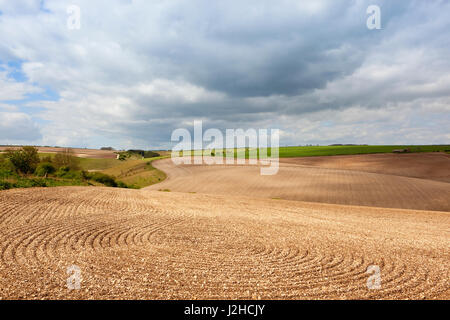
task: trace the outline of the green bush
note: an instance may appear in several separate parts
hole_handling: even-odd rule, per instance
[[[80,162],[79,158],[76,157],[72,149],[65,149],[63,152],[55,154],[55,155],[52,160],[52,163],[54,163],[56,167],[60,168],[61,167],[67,167],[71,170],[79,170],[80,168]]]
[[[70,168],[66,166],[61,166],[61,168],[60,166],[56,172],[56,176],[60,177],[64,177],[70,170]]]
[[[0,181],[0,190],[4,190],[11,189],[13,186],[10,182],[4,181]]]
[[[46,156],[41,159],[41,163],[52,163],[53,161],[52,162],[52,157],[50,156]]]
[[[95,172],[90,179],[103,184],[107,186],[113,187],[117,187],[118,185],[114,178],[114,177],[98,172]]]
[[[31,187],[47,187],[46,181],[43,179],[38,178],[34,178],[29,180]]]
[[[68,173],[63,176],[63,177],[67,179],[78,180],[84,180],[83,176],[81,171],[69,171]]]
[[[84,171],[81,171],[81,176],[83,179],[84,180],[91,180],[92,176],[92,173],[90,173],[86,171],[82,170]]]
[[[69,167],[63,166],[64,167],[60,167],[56,172],[56,176],[60,178],[76,180],[86,180],[83,171],[71,170]]]
[[[140,155],[140,156],[144,157],[145,150],[144,152],[144,150],[136,149],[131,149],[127,151],[130,154]]]
[[[24,174],[33,173],[36,169],[36,168],[40,161],[37,148],[33,147],[23,147],[18,150],[7,150],[6,156],[9,160],[14,166],[17,171]]]
[[[144,158],[146,158],[159,157],[160,155],[159,153],[152,151],[145,151],[144,154]]]
[[[0,155],[0,178],[6,178],[11,176],[15,176],[15,169],[14,165],[10,162],[10,160]]]
[[[45,176],[45,178],[48,174],[52,174],[55,173],[56,170],[54,166],[50,163],[42,163],[40,164],[39,164],[35,171],[35,175],[42,177]]]
[[[122,188],[128,188],[128,185],[121,181],[118,181],[117,183],[117,187]]]

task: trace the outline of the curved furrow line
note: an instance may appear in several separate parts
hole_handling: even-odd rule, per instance
[[[4,234],[4,238],[1,243],[2,243],[0,255],[2,261],[6,263],[9,261],[15,261],[15,253],[19,245],[34,235],[38,234],[40,230],[42,233],[42,226],[36,226],[26,229],[22,227],[17,227]],[[10,256],[10,259],[7,259],[7,256]]]

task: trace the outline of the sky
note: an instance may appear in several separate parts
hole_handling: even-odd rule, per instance
[[[168,149],[172,146],[171,133],[178,128],[192,129],[193,120],[202,120],[204,129],[280,129],[280,145],[293,145],[346,143],[367,144],[450,144],[450,1],[430,0],[426,1],[326,0],[303,1],[271,0],[207,0],[171,1],[150,0],[54,0],[0,0],[0,144],[22,144],[97,148],[107,146],[118,148]],[[369,29],[367,7],[376,4],[380,9],[381,29]]]

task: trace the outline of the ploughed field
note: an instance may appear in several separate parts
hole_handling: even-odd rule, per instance
[[[0,298],[5,299],[21,298],[92,299],[125,298],[136,299],[331,299],[353,298],[372,299],[450,298],[450,239],[449,184],[443,180],[409,176],[400,172],[369,172],[342,164],[337,168],[329,164],[311,163],[282,163],[278,175],[260,178],[258,168],[241,166],[172,166],[170,159],[154,163],[167,172],[168,180],[153,187],[157,189],[170,189],[171,193],[148,189],[135,190],[95,187],[72,187],[17,189],[0,192]],[[82,281],[79,291],[66,288],[67,268],[74,265],[80,268]],[[380,267],[381,289],[368,289],[367,281],[373,274],[367,273],[368,266]],[[312,202],[270,199],[291,197],[296,200],[307,200]],[[434,175],[446,175],[445,170]]]
[[[167,173],[168,178],[161,183],[148,187],[149,190],[167,189],[172,191],[230,195],[235,195],[338,204],[441,211],[450,211],[450,155],[442,153],[425,153],[421,154],[385,154],[300,158],[281,158],[277,175],[260,175],[260,167],[253,165],[175,165],[170,158],[154,162],[153,166]]]

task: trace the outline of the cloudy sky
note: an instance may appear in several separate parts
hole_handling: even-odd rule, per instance
[[[166,0],[69,0],[0,0],[0,144],[24,144],[87,147],[112,146],[118,148],[169,148],[171,132],[176,128],[190,129],[194,120],[203,120],[204,128],[280,128],[281,145],[348,143],[391,144],[450,144],[450,1],[316,0],[312,1],[262,0],[234,1],[230,0]],[[378,5],[381,10],[381,29],[368,30],[366,23],[368,5]],[[68,8],[73,5],[80,9],[80,29],[73,29],[74,15]]]

